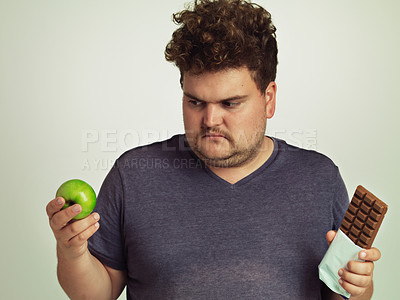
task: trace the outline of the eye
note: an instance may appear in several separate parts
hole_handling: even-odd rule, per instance
[[[236,102],[226,101],[222,103],[225,107],[229,108],[233,108],[238,106],[240,103],[241,102]]]
[[[201,106],[203,103],[202,101],[194,100],[189,99],[188,101],[190,105],[197,107]]]

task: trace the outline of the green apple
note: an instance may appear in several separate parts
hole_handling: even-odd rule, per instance
[[[79,204],[82,208],[82,211],[76,216],[72,219],[80,219],[84,218],[90,214],[93,210],[96,204],[96,195],[93,189],[89,184],[84,181],[77,179],[73,179],[65,182],[59,187],[56,193],[56,197],[63,197],[65,200],[65,204],[62,209],[64,209],[75,204]]]

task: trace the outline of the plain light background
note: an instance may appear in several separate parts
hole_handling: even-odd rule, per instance
[[[176,27],[171,20],[171,14],[184,8],[184,1],[120,1],[0,0],[0,54],[1,196],[0,299],[68,299],[57,282],[55,244],[45,211],[46,204],[52,199],[59,185],[67,179],[80,178],[89,181],[97,192],[114,159],[129,148],[165,138],[183,131],[181,112],[181,94],[178,69],[164,60],[164,48]],[[397,299],[398,280],[399,216],[399,103],[400,35],[399,2],[394,0],[286,1],[257,1],[271,12],[276,27],[279,51],[277,111],[273,119],[269,120],[267,132],[296,145],[317,150],[329,156],[339,167],[351,196],[358,184],[364,185],[389,205],[389,210],[375,244],[384,254],[375,269],[375,299]]]

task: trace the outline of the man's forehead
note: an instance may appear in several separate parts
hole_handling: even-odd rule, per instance
[[[198,74],[193,74],[187,73],[184,75],[182,88],[184,93],[186,96],[196,100],[209,101],[221,101],[221,99],[229,99],[242,98],[252,93],[257,88],[255,83],[251,77],[249,71],[246,69],[230,69],[221,71]]]
[[[196,84],[203,83],[207,83],[212,85],[215,84],[220,84],[232,82],[242,82],[252,80],[251,72],[245,67],[240,68],[231,68],[215,71],[208,71],[200,73],[194,73],[189,71],[184,73],[182,77],[182,83],[184,84],[186,79],[187,82],[196,82]]]

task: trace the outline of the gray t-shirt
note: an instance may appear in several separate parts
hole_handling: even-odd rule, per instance
[[[128,299],[277,299],[282,300],[321,299],[321,283],[318,277],[318,265],[327,249],[326,232],[338,228],[349,203],[346,189],[337,168],[330,159],[319,153],[294,147],[279,139],[274,139],[274,150],[270,158],[257,170],[235,184],[231,184],[217,176],[198,159],[186,143],[184,135],[177,135],[168,140],[129,150],[120,157],[105,179],[99,194],[96,209],[101,215],[100,228],[89,241],[89,249],[100,261],[111,268],[128,271],[127,288]]]

